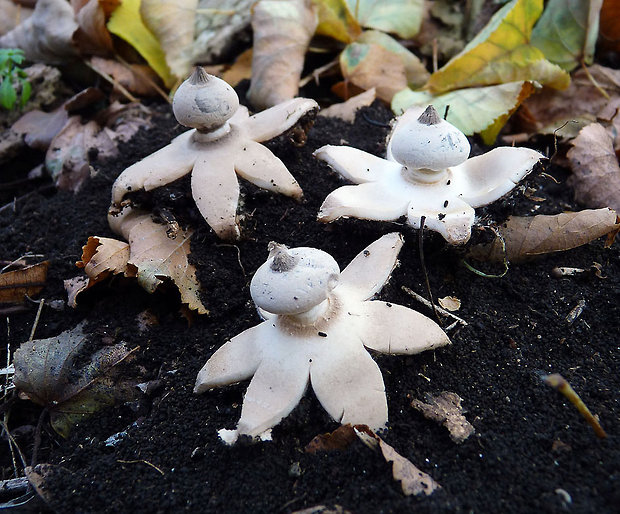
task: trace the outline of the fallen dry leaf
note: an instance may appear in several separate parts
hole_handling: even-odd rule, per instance
[[[364,92],[352,97],[345,102],[334,104],[324,109],[320,109],[319,116],[333,117],[338,118],[348,123],[353,123],[357,112],[360,108],[371,105],[376,97],[376,91],[374,87]]]
[[[566,250],[580,246],[607,234],[617,231],[620,227],[616,212],[607,208],[592,210],[585,210],[577,212],[569,212],[556,215],[540,215],[529,217],[520,217],[512,216],[503,224],[497,228],[499,236],[488,244],[474,246],[469,250],[469,255],[479,260],[485,260],[493,262],[502,262],[506,259],[512,262],[518,262],[537,255]]]
[[[531,133],[553,134],[561,137],[574,138],[584,126],[596,121],[608,126],[608,131],[615,141],[614,145],[616,149],[620,149],[620,116],[616,116],[616,110],[620,108],[620,71],[596,64],[585,69],[581,68],[573,73],[570,87],[562,91],[544,89],[539,94],[533,95],[526,100],[517,116],[520,122],[519,130]],[[605,91],[606,98],[601,91]]]
[[[26,58],[31,61],[51,64],[58,63],[65,63],[69,59],[77,55],[77,50],[73,42],[73,36],[78,27],[72,8],[66,0],[39,0],[32,15],[12,30],[0,38],[0,48],[19,48],[23,50]]]
[[[441,307],[451,312],[454,312],[459,310],[461,306],[461,301],[459,298],[452,296],[446,296],[446,297],[438,299],[438,302]]]
[[[583,128],[575,139],[571,141],[572,147],[567,154],[572,170],[572,175],[567,182],[574,190],[576,200],[581,204],[591,208],[608,207],[620,212],[620,167],[613,146],[613,142],[604,127],[597,123],[593,123]]]
[[[194,38],[194,31],[197,5],[199,0],[142,0],[140,7],[140,14],[146,26],[155,36],[165,54],[166,62],[172,74],[179,79],[184,78],[190,73],[192,62],[191,49]]]
[[[67,293],[67,305],[72,308],[77,308],[77,297],[82,291],[86,290],[89,286],[89,278],[85,276],[78,276],[70,279],[64,279],[63,284],[64,288]]]
[[[35,466],[27,466],[24,468],[24,472],[30,484],[38,495],[47,503],[51,501],[53,496],[51,492],[51,489],[46,486],[46,482],[47,476],[53,471],[54,465],[46,463],[42,463]]]
[[[604,0],[600,13],[599,36],[599,42],[602,48],[620,53],[620,2],[617,0]]]
[[[32,297],[40,293],[45,285],[49,265],[49,261],[44,261],[24,268],[0,274],[0,303],[21,303],[26,300],[26,296]]]
[[[402,491],[406,495],[419,495],[423,494],[428,496],[441,487],[438,483],[433,480],[431,476],[421,471],[408,460],[402,456],[392,447],[386,443],[366,426],[357,425],[353,427],[356,435],[369,447],[374,449],[378,448],[385,459],[388,463],[392,463],[392,471],[394,479],[401,482]]]
[[[386,461],[392,464],[392,472],[395,480],[401,482],[402,491],[406,495],[418,495],[422,494],[429,495],[441,486],[428,475],[421,471],[408,460],[403,457],[365,425],[353,425],[347,424],[341,426],[332,433],[322,434],[314,438],[305,448],[306,452],[313,453],[320,451],[327,451],[342,450],[348,447],[355,439],[360,439],[365,445],[374,450],[379,450]]]
[[[254,32],[254,44],[252,64],[252,82],[247,96],[254,107],[261,110],[290,99],[297,95],[306,52],[309,42],[317,27],[318,19],[310,0],[261,0],[254,5],[252,13],[252,25]]]
[[[130,255],[129,244],[125,242],[103,237],[95,236],[91,236],[82,248],[82,255],[81,260],[76,263],[77,268],[83,268],[86,274],[89,278],[89,287],[94,284],[103,280],[111,274],[125,273]]]
[[[114,47],[111,35],[106,26],[106,14],[103,4],[98,0],[71,0],[78,26],[78,30],[74,33],[73,38],[74,44],[81,54],[96,55],[108,55],[114,52]],[[107,0],[108,6],[111,4],[118,6],[121,0]]]
[[[112,78],[116,82],[130,92],[140,96],[154,96],[158,93],[154,86],[160,82],[159,78],[149,66],[138,64],[132,64],[126,65],[115,60],[94,56],[88,60],[91,66],[97,71]],[[119,90],[116,86],[114,90]]]
[[[142,211],[129,211],[116,216],[110,216],[110,223],[114,231],[120,234],[129,241],[130,253],[126,275],[137,277],[139,283],[146,290],[151,293],[167,278],[171,279],[179,290],[182,302],[203,315],[208,312],[200,299],[200,285],[196,277],[196,270],[188,261],[188,256],[190,252],[190,239],[193,231],[179,228],[174,234],[170,233],[167,225],[156,223],[152,220],[151,215]]]
[[[419,411],[427,418],[445,426],[449,431],[451,439],[457,443],[461,443],[475,432],[474,428],[467,420],[463,414],[463,410],[461,404],[462,400],[456,393],[445,391],[437,395],[427,394],[425,396],[426,403],[416,399],[412,400],[411,404],[415,409]]]
[[[348,45],[340,55],[340,67],[345,80],[364,90],[375,87],[377,97],[389,103],[395,94],[407,87],[407,78],[404,65],[400,57],[394,53],[377,44],[370,44],[354,42]]]
[[[87,342],[88,338],[81,324],[72,329],[64,332],[55,337],[25,342],[16,351],[14,357],[15,372],[14,379],[15,385],[20,392],[35,403],[45,406],[49,410],[51,424],[55,431],[66,438],[72,427],[83,418],[119,401],[126,401],[137,398],[136,382],[128,378],[126,370],[120,371],[120,364],[127,361],[132,352],[127,349],[123,343],[101,347],[90,355],[90,360],[82,367],[76,370],[75,365],[76,358]]]

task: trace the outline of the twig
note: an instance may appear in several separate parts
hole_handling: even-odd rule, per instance
[[[127,68],[130,72],[140,76],[144,80],[153,88],[167,103],[171,104],[172,101],[169,95],[153,80],[147,74],[142,72],[139,68],[132,68],[130,64],[119,55],[115,53],[115,59],[121,64]]]
[[[425,280],[427,290],[429,297],[429,302],[432,308],[435,317],[441,325],[441,321],[440,319],[433,299],[432,292],[428,275],[425,264],[424,258],[423,245],[423,241],[424,229],[426,218],[425,216],[421,216],[420,221],[420,228],[418,234],[419,251],[419,255],[421,263],[421,266]]]
[[[424,305],[428,308],[432,310],[433,306],[429,301],[406,286],[402,286],[401,289],[410,296]],[[466,321],[450,312],[446,310],[439,306],[435,305],[436,312],[446,317],[449,317],[455,320],[455,322],[467,327],[468,323]],[[448,330],[454,327],[451,325],[445,329]]]
[[[339,64],[339,60],[336,59],[324,65],[319,67],[315,69],[310,73],[304,77],[300,79],[299,84],[300,88],[304,86],[314,79],[315,84],[319,84],[320,75]]]
[[[129,101],[138,103],[140,101],[135,97],[121,84],[115,79],[105,72],[98,69],[86,60],[83,60],[84,64],[89,68],[99,75],[118,89]]]
[[[31,460],[31,467],[34,467],[37,463],[38,452],[41,442],[41,434],[42,430],[43,422],[48,411],[46,407],[44,407],[39,417],[34,436],[34,442]]]
[[[29,489],[29,483],[28,478],[24,476],[0,481],[0,495],[10,495],[12,496],[24,494]]]
[[[8,269],[16,264],[18,264],[22,259],[31,258],[42,258],[45,256],[41,254],[35,254],[28,252],[27,252],[16,259],[7,263],[3,260],[3,264],[6,263],[6,264],[1,270],[0,268],[0,273],[4,272]]]
[[[586,420],[592,427],[597,437],[606,439],[607,435],[596,418],[566,380],[558,373],[550,375],[542,376],[541,377],[544,382],[560,392],[572,403]]]
[[[608,100],[610,100],[610,96],[609,95],[590,73],[583,59],[581,61],[581,65],[585,73],[588,78],[592,83],[597,90]]]
[[[232,247],[236,249],[237,253],[237,255],[238,263],[242,271],[244,278],[248,277],[247,276],[243,265],[241,261],[241,254],[240,249],[237,245],[225,243],[215,244],[216,247]]]
[[[129,464],[139,463],[143,463],[151,467],[157,471],[163,476],[166,474],[158,467],[150,462],[147,461],[142,459],[137,459],[139,460],[117,460],[118,463]]]
[[[33,326],[31,331],[30,336],[28,341],[32,341],[34,338],[35,333],[39,322],[41,313],[45,302],[44,298],[40,300],[39,305]]]

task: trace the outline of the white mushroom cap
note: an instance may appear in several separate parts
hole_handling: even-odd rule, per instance
[[[303,247],[288,249],[283,245],[270,242],[270,255],[268,259],[256,272],[250,284],[250,293],[256,305],[269,313],[294,315],[306,312],[318,305],[327,298],[329,293],[338,283],[340,272],[339,266],[332,256],[318,249]]]
[[[438,171],[463,163],[468,157],[470,152],[470,144],[465,135],[458,128],[441,118],[431,104],[417,119],[405,112],[395,127],[390,139],[389,146],[392,158],[396,161],[410,169],[427,169]]]
[[[239,107],[239,99],[233,88],[223,80],[207,73],[198,65],[191,76],[181,84],[174,95],[173,104],[173,112],[178,122],[182,125],[200,130],[204,132],[210,132],[222,126],[233,116]]]

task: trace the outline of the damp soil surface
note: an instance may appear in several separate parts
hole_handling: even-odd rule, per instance
[[[89,235],[114,237],[105,221],[112,182],[125,167],[168,143],[181,130],[164,107],[156,110],[154,126],[121,147],[121,158],[94,164],[95,175],[76,195],[39,184],[0,215],[0,258],[9,261],[31,251],[50,261],[49,276],[42,297],[46,299],[36,331],[36,338],[52,337],[84,320],[94,345],[122,341],[137,349],[135,363],[144,381],[152,381],[151,390],[136,403],[116,406],[78,424],[66,440],[57,436],[43,417],[36,461],[52,464],[41,487],[48,503],[36,497],[19,509],[32,512],[292,512],[319,505],[360,513],[389,512],[616,512],[620,501],[619,401],[620,255],[618,244],[606,249],[602,241],[512,266],[502,278],[477,275],[462,264],[465,260],[488,275],[501,273],[502,267],[468,260],[463,249],[448,248],[440,237],[425,231],[421,249],[419,233],[405,224],[342,220],[325,226],[315,221],[321,200],[344,182],[311,156],[323,144],[347,144],[381,156],[387,129],[378,125],[391,119],[388,109],[378,103],[359,112],[354,124],[318,117],[304,147],[297,147],[284,135],[266,144],[285,163],[305,190],[302,204],[243,183],[239,215],[243,238],[235,244],[219,242],[194,208],[186,178],[141,199],[173,213],[181,224],[195,227],[191,249],[209,315],[187,315],[173,286],[148,294],[130,279],[113,278],[80,294],[77,309],[47,307],[67,300],[62,281],[80,274],[75,264]],[[304,448],[316,435],[337,429],[309,389],[298,407],[273,430],[271,442],[225,446],[218,438],[218,429],[235,427],[247,382],[195,396],[192,391],[198,370],[227,339],[260,322],[249,295],[249,280],[266,257],[268,242],[316,247],[331,253],[342,268],[371,242],[393,230],[405,236],[399,266],[378,298],[415,309],[431,317],[433,313],[406,293],[404,286],[428,297],[422,254],[433,298],[456,297],[462,302],[457,315],[468,323],[448,330],[452,345],[415,356],[373,355],[383,372],[389,407],[389,427],[380,437],[442,486],[431,496],[405,496],[388,463],[359,441],[342,451],[309,453]],[[567,171],[552,163],[536,169],[525,186],[480,214],[480,227],[511,215],[553,214],[578,208],[566,183]],[[411,400],[444,391],[458,394],[476,433],[459,445],[451,440],[447,430],[411,408]],[[17,398],[10,406],[9,426],[29,462],[42,408]],[[540,378],[548,373],[561,373],[600,421],[609,437],[600,439],[571,403]],[[28,339],[38,306],[33,303],[28,310],[0,319],[0,339],[9,342],[12,350]],[[587,269],[598,263],[602,272],[557,279],[551,273],[558,265]],[[6,441],[2,441],[2,478],[11,478],[12,466]],[[157,322],[141,330],[137,318],[147,310]],[[551,140],[536,141],[538,149],[547,153]],[[489,231],[475,229],[474,240]]]

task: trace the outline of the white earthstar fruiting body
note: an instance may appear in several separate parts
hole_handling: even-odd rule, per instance
[[[450,244],[463,244],[469,240],[475,217],[475,208],[491,203],[509,192],[545,156],[528,148],[501,147],[469,159],[470,145],[463,132],[439,117],[433,106],[429,106],[424,112],[419,108],[410,108],[398,119],[388,139],[385,159],[351,147],[326,145],[318,149],[314,155],[356,185],[343,186],[330,193],[324,201],[318,215],[319,221],[330,222],[341,217],[352,217],[380,221],[392,221],[406,215],[409,225],[420,229],[422,217],[427,228],[439,232]]]
[[[234,443],[239,435],[259,437],[278,423],[294,409],[310,383],[320,402],[330,416],[340,423],[365,424],[376,430],[384,428],[388,419],[387,401],[381,372],[366,348],[389,354],[413,354],[449,344],[449,338],[434,321],[406,307],[381,301],[368,301],[384,286],[396,264],[402,241],[400,234],[391,232],[366,248],[340,273],[337,264],[329,254],[313,248],[292,248],[271,244],[269,259],[256,271],[251,284],[251,295],[256,305],[265,314],[266,320],[234,337],[218,349],[199,372],[194,391],[198,393],[251,378],[243,403],[241,417],[235,430],[221,430],[220,435],[227,443]]]
[[[319,108],[314,100],[302,98],[293,99],[251,116],[245,106],[240,106],[236,93],[227,83],[197,67],[191,77],[178,88],[173,101],[173,110],[178,122],[193,129],[176,137],[170,144],[124,170],[113,185],[111,215],[117,215],[124,205],[123,200],[129,192],[143,189],[147,191],[166,185],[190,173],[193,197],[202,215],[220,238],[235,239],[240,236],[236,218],[239,195],[238,175],[259,187],[298,199],[302,198],[302,190],[283,162],[260,143],[269,140],[294,126],[302,116]]]

